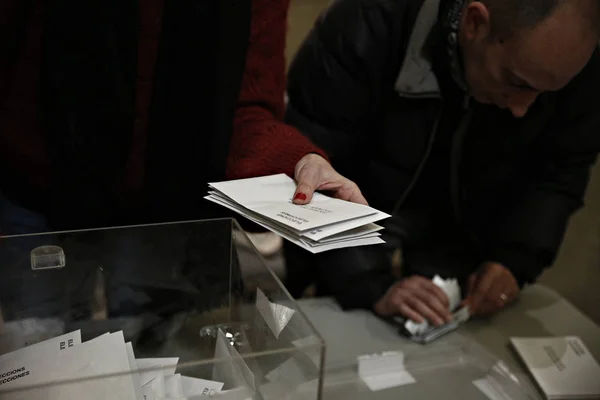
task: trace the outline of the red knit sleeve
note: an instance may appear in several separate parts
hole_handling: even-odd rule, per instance
[[[285,173],[292,176],[296,164],[305,154],[312,153],[326,155],[307,138],[294,128],[283,123],[285,80],[285,65],[284,54],[287,23],[287,14],[290,0],[253,0],[251,32],[240,96],[235,116],[226,173],[228,179],[235,179],[281,173]]]

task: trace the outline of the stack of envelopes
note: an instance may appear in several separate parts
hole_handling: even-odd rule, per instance
[[[391,216],[368,206],[348,202],[327,196],[316,192],[310,204],[301,206],[293,204],[292,199],[296,189],[294,180],[283,174],[269,176],[215,183],[209,184],[209,193],[206,199],[236,212],[252,221],[313,253],[319,253],[335,249],[385,243],[380,237],[383,227],[374,223]]]

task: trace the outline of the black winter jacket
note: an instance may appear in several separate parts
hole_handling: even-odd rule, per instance
[[[289,76],[287,120],[327,152],[338,171],[356,182],[371,205],[396,215],[388,224],[388,234],[394,232],[415,188],[439,137],[452,137],[448,182],[453,211],[469,238],[468,248],[481,260],[499,262],[511,270],[521,284],[532,282],[554,261],[570,216],[582,205],[591,167],[600,149],[600,59],[597,51],[582,73],[560,92],[541,94],[525,118],[516,119],[506,110],[471,102],[446,89],[449,69],[440,53],[445,48],[441,43],[446,40],[440,26],[448,0],[339,0],[321,17],[305,42],[292,65]],[[316,259],[324,264],[318,272],[344,307],[370,307],[393,282],[388,263],[380,261],[377,249],[356,249],[334,251]]]

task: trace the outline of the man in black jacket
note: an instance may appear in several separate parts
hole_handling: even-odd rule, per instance
[[[333,169],[356,183],[372,206],[394,214],[386,226],[386,246],[331,251],[308,261],[298,249],[287,249],[293,289],[295,270],[315,265],[320,291],[335,295],[344,307],[367,307],[384,316],[400,314],[420,322],[425,318],[439,325],[449,318],[446,296],[429,280],[434,274],[460,278],[473,314],[494,313],[517,298],[521,288],[536,279],[554,260],[570,216],[581,206],[590,170],[600,148],[600,115],[596,110],[600,95],[600,61],[597,49],[600,7],[596,0],[339,0],[322,16],[301,49],[290,70],[288,120],[328,153]],[[401,279],[397,280],[391,272],[391,253],[401,247],[404,259]],[[315,155],[312,164],[324,164],[324,160]],[[318,186],[298,189],[309,194]]]

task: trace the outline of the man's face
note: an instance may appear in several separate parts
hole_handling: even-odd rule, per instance
[[[523,117],[540,93],[558,90],[562,88],[585,67],[597,45],[597,36],[582,21],[581,14],[571,6],[561,6],[554,14],[534,28],[503,38],[501,33],[495,34],[490,31],[489,14],[483,4],[476,2],[469,4],[463,16],[460,35],[461,49],[463,53],[466,79],[470,89],[470,94],[479,102],[509,109],[515,117]]]

